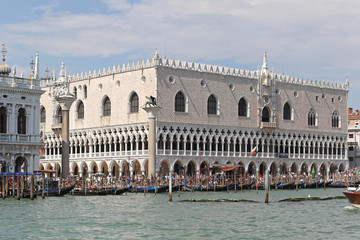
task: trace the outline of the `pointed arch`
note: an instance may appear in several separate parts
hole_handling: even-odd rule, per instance
[[[77,97],[77,89],[74,85],[73,89],[73,93],[76,99]]]
[[[56,111],[56,117],[55,115],[57,124],[61,124],[63,120],[62,117],[62,109],[60,105],[59,105]]]
[[[270,109],[266,106],[265,106],[262,111],[262,122],[270,122]]]
[[[238,116],[243,117],[249,117],[249,110],[248,101],[244,98],[246,97],[243,97],[239,100],[238,105]]]
[[[130,113],[138,113],[139,111],[139,98],[136,92],[133,92],[130,97],[130,102],[129,100],[130,106]]]
[[[283,119],[286,120],[293,120],[292,114],[292,110],[291,106],[289,102],[286,102],[283,107]]]
[[[317,125],[316,116],[316,112],[311,108],[308,113],[308,126],[315,126]]]
[[[216,115],[217,113],[217,100],[216,98],[213,94],[209,96],[207,102],[207,114],[211,114]]]
[[[83,85],[83,97],[86,98],[87,98],[87,86],[85,85]]]
[[[179,90],[175,96],[175,112],[186,112],[186,100],[184,94],[180,91]]]
[[[46,110],[44,106],[41,106],[40,113],[40,121],[41,123],[45,123],[46,121]]]
[[[336,109],[332,114],[332,127],[335,128],[339,128],[340,126],[340,118],[339,113]]]
[[[80,100],[77,105],[76,112],[77,112],[76,116],[77,114],[77,119],[83,119],[84,117],[84,105],[82,101]]]
[[[102,116],[111,116],[111,102],[109,97],[108,96],[104,96],[102,103]]]

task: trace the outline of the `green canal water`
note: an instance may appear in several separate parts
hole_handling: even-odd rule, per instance
[[[205,192],[181,192],[179,197],[177,192],[173,192],[173,202],[168,202],[168,194],[150,194],[130,193],[118,196],[66,196],[32,200],[23,199],[19,201],[11,198],[4,200],[0,199],[0,239],[7,239],[358,239],[360,210],[353,208],[346,199],[341,199],[321,201],[287,202],[277,202],[282,199],[300,197],[319,197],[342,196],[341,189],[311,189],[307,190],[286,190],[270,191],[270,204],[264,204],[265,191],[257,191]],[[244,202],[181,202],[187,199],[245,199],[259,201],[258,203]]]

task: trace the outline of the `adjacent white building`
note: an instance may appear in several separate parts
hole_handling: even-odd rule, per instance
[[[347,105],[348,83],[333,83],[301,79],[280,74],[268,70],[267,56],[264,55],[262,68],[254,71],[162,58],[155,54],[155,58],[146,61],[68,76],[71,91],[77,98],[70,108],[70,173],[79,176],[101,172],[110,175],[148,174],[148,145],[149,121],[148,114],[141,108],[150,96],[154,96],[160,109],[157,116],[156,143],[156,170],[158,174],[166,174],[169,170],[181,173],[194,174],[200,171],[207,174],[206,169],[212,164],[242,164],[242,172],[263,173],[267,168],[273,173],[290,171],[300,173],[309,172],[313,169],[322,174],[348,168],[347,143]],[[56,79],[42,79],[42,88],[46,93],[41,96],[41,120],[42,138],[45,144],[44,156],[41,160],[41,168],[61,169],[61,107],[54,99],[52,92]],[[251,150],[256,150],[257,154],[251,156]]]
[[[2,172],[8,171],[13,172],[31,172],[38,169],[39,165],[39,150],[41,145],[40,140],[39,128],[40,116],[40,96],[43,92],[40,87],[40,83],[38,75],[39,71],[38,62],[38,54],[36,57],[35,68],[32,74],[27,78],[16,76],[16,67],[14,67],[11,75],[11,69],[5,62],[6,50],[4,45],[2,45],[3,62],[0,66],[0,166]]]

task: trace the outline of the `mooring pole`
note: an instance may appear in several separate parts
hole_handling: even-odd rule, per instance
[[[169,175],[169,201],[172,201],[172,175],[170,170]]]
[[[17,194],[16,192],[17,196],[17,200],[20,200],[20,181],[19,176],[21,175],[18,175],[16,180],[17,188],[16,190]],[[15,182],[14,183],[15,185]]]
[[[30,181],[30,199],[33,200],[34,198],[34,172],[31,176]]]
[[[268,200],[269,196],[269,172],[267,169],[265,172],[265,203],[268,203],[269,199]]]

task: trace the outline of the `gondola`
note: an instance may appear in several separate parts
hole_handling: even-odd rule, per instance
[[[142,193],[140,192],[153,193],[160,193],[168,191],[169,187],[169,185],[165,185],[167,186],[152,187],[154,186],[144,187],[134,187],[130,190],[133,192],[137,192]],[[174,187],[173,188],[174,190]]]
[[[289,183],[281,183],[277,185],[278,189],[285,189],[287,190],[296,188],[295,183],[293,182]]]
[[[55,188],[47,189],[44,190],[44,196],[50,196],[48,197],[55,196],[62,196],[70,192],[74,189],[75,185],[74,183],[72,186],[66,187],[61,188],[59,192],[59,188]],[[42,196],[42,190],[38,190],[40,191],[37,191],[36,195],[41,196]]]
[[[131,187],[130,185],[130,187],[120,188],[113,188],[112,190],[112,194],[115,195],[120,195],[126,192],[130,191]]]
[[[103,189],[101,188],[97,189],[92,188],[88,189],[88,187],[85,192],[85,189],[74,189],[72,193],[74,194],[72,195],[83,196],[92,196],[103,195],[101,196],[107,195],[111,193],[112,189]]]
[[[327,187],[332,188],[346,188],[345,183],[339,182],[333,182],[328,185],[327,186]]]

